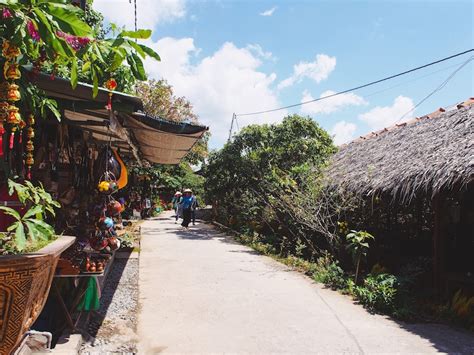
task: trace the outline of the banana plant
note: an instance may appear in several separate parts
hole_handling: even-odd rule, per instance
[[[30,205],[29,209],[22,215],[17,211],[9,207],[4,206],[0,206],[0,211],[12,217],[14,221],[7,229],[6,235],[3,236],[2,241],[3,245],[8,244],[9,248],[16,252],[22,252],[28,243],[33,244],[39,241],[44,241],[51,240],[55,233],[54,228],[43,220],[44,217],[47,212],[55,217],[55,208],[59,208],[60,204],[52,198],[50,194],[44,190],[43,186],[35,186],[28,181],[23,185],[9,179],[9,194],[12,195],[15,191],[19,200],[25,206]]]

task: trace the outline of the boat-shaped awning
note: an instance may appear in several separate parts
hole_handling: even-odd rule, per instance
[[[64,123],[79,127],[85,131],[89,132],[94,140],[105,142],[110,142],[114,146],[119,147],[122,152],[133,154],[138,160],[145,159],[153,163],[168,164],[178,164],[208,129],[204,126],[182,122],[174,122],[161,118],[152,117],[142,112],[143,108],[142,102],[138,97],[118,92],[112,92],[112,112],[106,109],[110,91],[104,88],[100,88],[96,97],[92,98],[92,85],[80,83],[73,90],[69,80],[59,78],[51,79],[49,75],[41,73],[36,75],[30,72],[30,80],[41,89],[45,91],[46,95],[57,100],[62,110]]]

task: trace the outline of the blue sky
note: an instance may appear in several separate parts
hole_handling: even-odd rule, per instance
[[[263,110],[293,104],[352,87],[427,63],[474,47],[473,1],[298,1],[138,0],[138,27],[154,29],[152,41],[148,41],[162,56],[162,63],[146,62],[151,77],[167,79],[174,87],[177,95],[189,97],[203,123],[210,126],[212,135],[211,147],[217,148],[226,141],[232,114]],[[239,117],[239,128],[248,124],[278,122],[287,114],[298,113],[311,116],[334,136],[337,143],[344,143],[363,134],[460,102],[473,95],[473,62],[464,67],[445,87],[412,112],[413,107],[440,84],[458,67],[470,58],[471,53],[400,78],[333,99],[288,110],[263,115]],[[104,13],[107,19],[120,25],[133,26],[133,7],[128,0],[95,0],[95,6]]]

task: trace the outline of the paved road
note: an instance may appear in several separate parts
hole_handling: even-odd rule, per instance
[[[145,222],[142,227],[142,236],[140,262],[140,310],[138,328],[140,354],[171,353],[247,353],[258,354],[281,353],[301,354],[306,353],[393,353],[474,352],[474,337],[466,332],[456,331],[442,325],[410,325],[395,322],[382,316],[370,314],[346,297],[314,283],[308,278],[266,257],[258,255],[248,248],[233,242],[231,238],[207,225],[197,225],[189,231],[184,231],[174,224],[170,213],[165,213],[155,220]]]

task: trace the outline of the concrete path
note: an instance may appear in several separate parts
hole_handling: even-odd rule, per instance
[[[294,354],[315,353],[423,353],[443,352],[474,353],[474,337],[469,333],[455,330],[439,325],[410,325],[396,322],[382,316],[370,314],[346,297],[314,283],[308,278],[266,257],[258,255],[250,249],[235,243],[231,238],[207,225],[200,224],[184,232],[172,219],[170,213],[165,213],[155,220],[145,222],[142,226],[140,265],[140,310],[138,328],[140,354],[173,353],[250,353],[255,354],[288,353]]]

